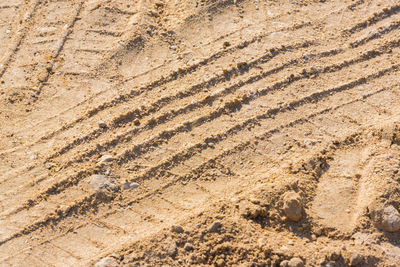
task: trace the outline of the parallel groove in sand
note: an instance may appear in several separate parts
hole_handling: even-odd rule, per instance
[[[361,102],[367,106],[366,99],[392,89],[387,87],[366,93],[356,89],[359,85],[377,84],[386,80],[390,85],[398,74],[400,64],[391,63],[389,68],[379,68],[373,73],[363,73],[356,78],[349,74],[341,86],[329,86],[323,90],[315,90],[329,77],[345,71],[356,69],[365,63],[374,64],[388,58],[392,49],[396,54],[400,43],[397,37],[394,41],[389,38],[397,35],[399,23],[395,22],[387,26],[378,29],[378,33],[374,33],[350,43],[350,48],[356,48],[373,40],[389,42],[384,45],[370,50],[357,57],[334,64],[325,65],[331,55],[335,56],[350,50],[337,48],[324,52],[318,52],[316,58],[308,63],[310,65],[326,56],[325,64],[316,71],[312,71],[285,73],[293,70],[288,67],[300,63],[301,57],[295,57],[278,67],[269,68],[258,75],[246,75],[247,81],[235,81],[216,93],[195,101],[169,113],[165,112],[164,108],[169,106],[174,96],[168,96],[161,102],[164,106],[146,110],[146,114],[131,112],[118,114],[112,118],[114,129],[118,136],[107,142],[92,133],[87,134],[82,140],[74,139],[61,150],[47,159],[62,160],[68,151],[78,148],[82,142],[96,140],[90,145],[100,147],[84,153],[76,152],[77,157],[64,163],[59,179],[26,204],[19,207],[13,215],[25,216],[28,211],[39,211],[35,205],[42,203],[50,204],[48,209],[39,212],[39,219],[20,228],[0,242],[1,247],[12,245],[12,241],[20,237],[32,235],[38,230],[47,231],[48,225],[80,221],[69,215],[76,215],[80,218],[90,219],[90,226],[98,224],[107,229],[126,234],[127,230],[108,223],[104,215],[98,215],[93,211],[97,208],[105,210],[108,206],[127,207],[145,199],[161,194],[154,202],[155,207],[167,205],[174,211],[187,215],[189,211],[175,203],[168,202],[164,197],[168,187],[177,185],[182,180],[194,180],[199,174],[212,168],[225,157],[251,147],[254,143],[311,120],[323,114],[332,113],[344,106]],[[163,160],[149,163],[142,172],[136,172],[131,179],[145,184],[161,177],[161,184],[151,191],[137,196],[135,192],[122,192],[123,199],[112,199],[104,208],[95,196],[83,191],[80,198],[68,197],[77,186],[86,181],[87,176],[96,171],[94,167],[84,171],[76,164],[98,155],[107,150],[118,152],[115,167],[127,167],[138,159],[146,161],[148,156],[155,155],[160,151],[168,156]],[[260,103],[267,96],[285,95],[285,90],[290,92],[297,82],[304,80],[312,85],[295,98],[289,97],[283,104],[246,113],[236,107],[246,107],[247,103]],[[400,12],[398,6],[392,6],[346,30],[351,35],[379,22]],[[167,148],[166,142],[176,140],[181,135],[205,129],[206,135],[193,137],[194,143],[186,147],[182,146],[172,153],[166,153],[161,150]],[[254,86],[256,82],[283,73],[285,78],[251,94],[240,94],[250,85]],[[172,128],[161,129],[148,140],[144,139],[124,147],[132,139],[157,127],[162,127],[177,120],[181,121]],[[148,123],[137,129],[124,131],[137,116],[157,118],[154,126]],[[51,204],[60,202],[61,196],[66,196],[71,203],[65,208],[52,211]],[[212,124],[223,122],[224,118],[230,116],[237,119],[217,131]],[[77,259],[90,261],[91,257],[75,255],[62,246],[58,245],[59,249]],[[118,245],[105,246],[95,243],[89,244],[96,248],[114,250]],[[210,96],[212,102],[221,99],[224,104],[216,107],[207,105],[210,100]],[[77,174],[63,178],[61,174],[70,172],[72,167],[77,168]],[[207,113],[194,118],[195,110],[207,109]],[[356,128],[362,128],[367,125],[365,121],[354,121]],[[183,166],[192,158],[199,158],[195,165]],[[182,172],[177,175],[173,173],[175,167],[184,166]],[[353,9],[365,2],[360,1],[347,8]],[[206,188],[202,188],[205,197],[211,194]],[[147,225],[153,224],[161,228],[161,223],[151,221]],[[325,142],[329,143],[334,137],[330,136]],[[140,221],[133,225],[144,223],[142,215]],[[202,83],[197,83],[190,88],[196,88]],[[312,114],[301,114],[307,110]],[[88,117],[81,117],[81,123]],[[221,79],[221,85],[227,81]],[[80,229],[81,225],[72,228]],[[205,86],[215,86],[211,84]]]

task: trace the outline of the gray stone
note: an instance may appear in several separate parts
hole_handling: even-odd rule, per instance
[[[184,232],[184,230],[182,226],[177,225],[173,225],[171,228],[171,230],[172,232],[180,234]]]
[[[284,260],[280,263],[280,267],[288,267],[289,265],[289,261],[288,260]]]
[[[95,267],[115,267],[119,266],[118,262],[115,258],[111,257],[106,257],[102,259],[95,264]]]
[[[130,189],[130,182],[129,181],[125,181],[125,183],[123,185],[123,189],[126,190]]]
[[[209,228],[208,230],[210,233],[214,233],[217,232],[222,225],[219,221],[215,221]]]
[[[303,261],[299,258],[293,258],[289,261],[288,266],[291,267],[303,267],[304,265]]]
[[[140,185],[138,183],[134,182],[133,181],[130,185],[131,188],[134,189],[138,188]]]
[[[92,190],[98,191],[107,190],[111,190],[112,192],[116,192],[119,190],[119,186],[115,180],[111,178],[101,175],[95,174],[97,175],[92,175],[90,178],[90,183],[89,185]]]
[[[125,183],[123,185],[123,189],[126,190],[131,189],[135,189],[139,187],[140,185],[138,183],[134,182],[125,181]]]

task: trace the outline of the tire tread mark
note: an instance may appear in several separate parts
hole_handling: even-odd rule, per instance
[[[183,77],[194,72],[199,68],[206,65],[227,54],[246,48],[248,45],[257,41],[265,35],[268,35],[272,33],[258,35],[249,40],[245,41],[241,43],[236,46],[220,51],[205,59],[186,68],[177,70],[170,73],[167,77],[163,77],[147,85],[142,87],[137,90],[133,90],[129,93],[121,95],[90,110],[84,115],[80,117],[72,122],[65,125],[59,129],[50,133],[39,138],[38,142],[46,141],[52,138],[59,133],[71,128],[75,125],[85,120],[94,116],[98,113],[103,110],[125,102],[132,98],[142,94],[142,93],[153,90],[155,88],[163,85],[167,83]],[[308,25],[308,23],[293,26],[283,30],[295,30],[300,29]],[[125,83],[125,81],[121,83]]]
[[[113,119],[111,123],[111,127],[120,127],[120,125],[129,123],[136,119],[141,119],[154,113],[160,110],[174,100],[192,96],[204,89],[206,89],[226,81],[228,76],[239,75],[243,73],[237,67],[233,67],[224,74],[215,76],[207,81],[194,85],[187,89],[188,90],[181,91],[174,95],[164,97],[152,103],[144,109],[142,108],[138,108],[134,110],[118,116]],[[282,46],[278,48],[271,48],[268,53],[253,61],[248,64],[248,69],[252,69],[260,64],[265,63],[282,53],[295,49],[307,47],[311,44],[309,42],[302,43],[289,46]],[[88,134],[75,140],[47,158],[46,161],[52,160],[56,157],[61,155],[80,144],[95,139],[105,131],[101,129],[96,129]],[[193,110],[197,103],[195,103],[188,106],[185,111]],[[282,68],[272,71],[268,71],[264,76],[277,72]],[[181,109],[174,112],[173,116],[182,114]],[[167,119],[164,114],[156,120],[163,120]],[[253,82],[260,79],[263,76],[261,76],[254,78]],[[241,83],[240,87],[251,81],[247,82]],[[332,51],[332,53],[340,53],[337,51]],[[231,92],[232,91],[235,86],[232,86]],[[137,132],[137,129],[131,132]],[[210,100],[214,97],[208,99]]]
[[[358,99],[333,107],[327,108],[323,110],[298,119],[284,125],[282,125],[274,129],[269,130],[253,138],[253,140],[243,142],[235,146],[224,151],[218,155],[208,160],[200,165],[189,174],[179,177],[172,182],[168,182],[159,188],[142,196],[136,198],[124,204],[123,207],[132,205],[134,203],[164,190],[182,180],[186,180],[193,179],[202,173],[202,169],[206,169],[210,165],[214,165],[216,161],[232,153],[239,152],[248,147],[249,147],[254,140],[260,140],[271,137],[273,134],[277,133],[283,129],[292,127],[298,124],[303,123],[310,119],[347,105],[363,100],[371,96],[386,90],[389,88],[384,88],[372,93],[365,95]],[[90,210],[95,210],[98,204],[105,203],[101,200],[96,199],[96,194],[92,194],[77,202],[63,210],[59,210],[54,214],[48,215],[45,219],[32,224],[26,227],[22,230],[5,239],[0,242],[0,246],[1,246],[10,241],[23,235],[26,235],[49,225],[58,223],[67,217],[73,214],[79,214],[84,215]],[[399,64],[372,75],[381,76],[393,69],[397,69],[400,65]],[[367,78],[362,78],[358,80],[363,80]],[[114,198],[109,200],[114,201]]]
[[[389,43],[375,50],[371,50],[352,60],[342,62],[341,64],[334,64],[326,67],[318,73],[306,71],[297,76],[289,77],[284,81],[278,84],[275,90],[274,87],[275,85],[270,88],[267,88],[258,92],[258,96],[247,96],[240,100],[240,102],[228,102],[222,107],[207,115],[201,117],[191,122],[187,122],[183,125],[173,130],[163,132],[158,135],[144,144],[136,147],[133,151],[138,151],[138,155],[150,150],[149,144],[157,144],[164,141],[177,133],[187,131],[193,127],[197,127],[207,121],[213,120],[223,114],[231,113],[236,104],[240,105],[246,102],[250,102],[259,97],[263,96],[267,93],[280,89],[287,86],[295,81],[313,76],[317,76],[322,73],[329,73],[338,71],[348,66],[369,60],[385,53],[391,48],[400,46],[400,39]],[[276,73],[289,66],[291,66],[299,62],[302,58],[298,58],[285,63],[280,66],[249,78],[248,80],[240,82],[225,89],[219,93],[187,106],[173,112],[173,114],[163,114],[155,121],[163,123],[171,118],[181,114],[184,114],[195,109],[200,108],[209,103],[216,100],[216,98],[225,96],[234,92],[245,85],[251,84],[264,78],[272,74]],[[115,145],[119,142],[128,142],[131,138],[124,135],[117,137],[102,145],[97,144],[96,148],[85,153],[76,159],[65,163],[64,168],[68,167],[72,164],[81,161],[85,158],[92,156],[102,149],[107,149]],[[130,134],[136,134],[141,131],[154,128],[151,120],[148,124],[141,128],[134,129]],[[319,58],[337,54],[340,50],[332,50],[323,52],[315,56]],[[153,104],[152,106],[158,106]]]
[[[238,68],[233,68],[224,75],[220,75],[200,84],[194,85],[190,89],[172,96],[165,97],[150,105],[152,107],[145,110],[141,109],[136,109],[127,113],[117,116],[112,122],[112,127],[116,127],[131,122],[135,119],[140,119],[151,114],[152,112],[156,112],[166,105],[173,99],[177,97],[180,98],[190,96],[198,92],[204,88],[208,88],[224,81],[225,81],[224,76],[234,75],[238,73]],[[85,136],[74,140],[72,143],[68,144],[57,152],[46,158],[46,161],[53,159],[63,154],[82,143],[97,138],[104,131],[100,129],[96,129]],[[399,27],[400,22],[396,22],[390,27],[384,29],[378,34],[374,34],[373,38],[369,38],[356,45],[354,41],[350,46],[357,47],[366,43],[371,40],[379,38],[395,29]],[[250,69],[259,64],[257,63],[264,63],[268,55],[264,55],[264,56],[250,63],[248,68]],[[272,55],[278,51],[285,51],[293,49],[292,45],[287,47],[283,46],[279,49],[273,48],[269,49]],[[325,52],[334,55],[344,51],[339,49],[336,51],[331,51]],[[115,144],[115,139],[107,143],[106,147],[108,147]],[[307,47],[307,42],[302,47],[298,44],[294,47],[299,48]],[[157,120],[165,120],[165,117],[160,116]],[[137,129],[131,132],[138,133]],[[308,45],[312,45],[312,41],[310,41]],[[294,60],[291,64],[297,64]],[[119,139],[122,136],[118,136]]]
[[[59,41],[58,45],[52,56],[53,60],[57,58],[60,54],[63,49],[65,44],[68,39],[68,38],[73,31],[74,26],[82,10],[83,2],[79,2],[79,3],[75,5],[75,13],[72,17],[70,21],[67,25],[66,31],[64,35],[63,35],[61,39],[62,40],[58,39]],[[51,76],[51,72],[48,72],[45,79],[43,79],[40,83],[37,90],[36,89],[36,94],[39,95],[44,86],[47,82]]]
[[[295,109],[308,103],[315,103],[335,93],[346,91],[360,85],[367,83],[367,82],[383,76],[398,69],[400,64],[387,68],[376,73],[363,77],[341,86],[318,92],[312,94],[299,100],[294,101],[281,107],[270,109],[265,113],[249,119],[232,127],[223,133],[216,136],[208,137],[202,141],[186,149],[185,151],[179,152],[173,155],[168,159],[144,172],[145,173],[131,180],[134,181],[141,181],[157,175],[161,172],[177,165],[177,164],[190,158],[194,155],[210,147],[209,143],[214,145],[226,139],[231,135],[235,134],[247,128],[254,126],[259,123],[260,120],[264,120],[280,113]]]
[[[380,38],[383,35],[391,32],[398,29],[400,26],[400,21],[396,21],[392,23],[387,27],[382,28],[378,29],[378,32],[372,34],[362,39],[351,43],[350,46],[352,48],[356,48],[360,46],[361,45],[363,45],[372,40]]]
[[[392,6],[390,8],[386,8],[382,9],[382,11],[378,13],[376,13],[371,17],[370,17],[366,20],[357,24],[351,28],[344,31],[345,32],[349,34],[353,34],[362,30],[363,29],[373,25],[387,18],[400,12],[400,4]]]
[[[176,165],[180,162],[188,159],[202,151],[209,148],[209,144],[216,144],[233,135],[247,128],[257,125],[260,120],[264,120],[276,115],[296,108],[311,102],[317,102],[321,99],[328,97],[332,94],[348,90],[372,80],[373,80],[393,71],[397,71],[399,64],[370,75],[363,77],[341,86],[314,93],[299,100],[294,101],[281,107],[273,108],[262,114],[251,118],[239,124],[235,125],[226,131],[215,136],[207,137],[202,141],[180,152],[176,153],[168,159],[144,172],[144,174],[138,176],[132,181],[140,181],[158,174],[160,170],[167,170]],[[54,184],[42,193],[35,199],[29,201],[14,212],[16,212],[24,209],[28,209],[43,200],[48,196],[58,194],[70,187],[77,184],[85,177],[95,173],[95,168],[87,170],[81,170],[76,174]],[[129,161],[134,157],[147,150],[157,141],[163,142],[163,139],[173,135],[179,131],[190,129],[187,125],[178,126],[178,129],[165,131],[159,135],[158,139],[151,138],[152,142],[147,142],[141,145],[137,145],[133,148],[125,151],[118,159],[118,164],[121,165]],[[258,97],[266,94],[273,90],[278,90],[285,86],[301,79],[301,77],[308,77],[308,74],[303,73],[297,76],[291,76],[277,83],[258,92]],[[246,102],[251,100],[252,96],[247,96],[241,100]],[[210,115],[214,117],[223,112],[222,109]],[[202,123],[203,119],[199,119],[191,123],[195,124]],[[326,71],[333,71],[337,68],[326,67]]]
[[[11,50],[13,50],[11,52],[6,59],[5,62],[2,63],[3,67],[0,71],[0,77],[1,79],[7,70],[10,64],[13,60],[14,59],[17,52],[20,48],[20,47],[28,32],[29,25],[24,25],[24,29],[20,35],[19,35],[15,45],[14,46]],[[25,24],[28,24],[29,22],[35,14],[37,10],[37,9],[43,2],[40,0],[36,0],[33,5],[32,10],[30,10],[29,15],[25,17],[27,18],[25,20]]]
[[[119,97],[109,102],[104,103],[101,105],[90,111],[85,115],[71,122],[52,132],[45,135],[38,139],[35,143],[39,143],[50,139],[56,135],[62,132],[71,128],[75,125],[83,121],[87,118],[91,117],[98,113],[99,111],[104,109],[108,106],[112,106],[116,104],[124,99],[128,97],[129,99],[130,94],[126,94]],[[281,31],[289,31],[299,29],[308,26],[312,25],[312,21],[308,22],[281,29]],[[168,77],[172,78],[178,75],[180,71],[173,71]],[[210,57],[215,57],[219,55],[230,51],[224,50],[217,53]],[[166,78],[162,77],[161,79],[152,83],[153,85],[157,83],[165,82]],[[188,67],[188,70],[197,68],[197,67],[201,62]],[[211,62],[205,63],[203,59],[203,65],[212,62],[211,58],[209,60]],[[86,102],[86,100],[80,103],[79,105]],[[244,44],[236,46],[239,48]],[[266,36],[270,34],[272,33],[267,33]],[[129,79],[122,83],[122,84],[129,80]],[[258,38],[253,38],[257,40]],[[99,92],[96,96],[100,94]],[[262,38],[260,35],[259,38]]]

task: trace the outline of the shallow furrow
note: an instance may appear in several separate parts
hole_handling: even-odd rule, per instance
[[[150,168],[136,179],[142,180],[156,175],[159,173],[171,168],[181,162],[189,159],[193,156],[210,147],[246,129],[250,129],[259,125],[261,121],[266,120],[277,115],[297,108],[304,105],[317,102],[321,99],[328,97],[336,93],[349,90],[359,85],[374,80],[391,72],[396,71],[397,65],[391,68],[369,75],[346,84],[345,85],[309,95],[278,108],[269,109],[264,113],[248,119],[220,133],[216,133],[189,147],[180,152],[174,154],[165,161],[155,166]],[[91,174],[95,173],[96,168],[79,171],[74,175],[60,181],[55,184],[39,195],[37,199],[31,200],[25,205],[14,212],[32,207],[49,196],[59,194],[70,187],[80,183],[80,181]],[[173,131],[166,131],[158,140],[152,140],[152,143],[147,142],[143,148],[137,146],[132,149],[123,152],[117,157],[119,165],[124,164],[141,155],[140,150],[149,146],[152,147],[156,143],[160,142],[165,143],[163,139],[168,137],[168,135],[174,135],[181,132],[185,132],[191,128],[186,128],[188,123]],[[254,96],[260,97],[267,94],[272,90],[277,90],[308,74],[303,73],[296,76],[291,76],[281,82],[257,92]],[[219,113],[229,113],[236,110],[236,105],[228,106],[228,111],[225,106],[224,109],[221,109],[213,115],[219,117]],[[203,120],[198,119],[192,122],[194,126],[198,123],[203,124]],[[247,96],[243,103],[251,101],[253,96]],[[327,67],[325,71],[331,71],[335,68]]]
[[[347,105],[362,101],[374,95],[389,89],[385,87],[374,92],[366,94],[356,99],[342,103],[336,103],[335,106],[326,108],[297,119],[273,129],[266,130],[260,135],[258,135],[240,143],[228,149],[224,149],[223,152],[201,164],[198,168],[193,169],[191,173],[178,178],[174,181],[165,183],[162,187],[133,200],[128,200],[123,206],[129,206],[136,202],[167,188],[181,180],[193,179],[199,175],[208,165],[213,166],[216,160],[219,160],[232,153],[239,152],[248,147],[253,143],[270,138],[273,135],[287,128],[291,128],[313,118],[340,108]],[[95,210],[97,205],[102,202],[96,201],[96,195],[92,194],[76,202],[71,206],[64,210],[60,210],[55,214],[48,215],[46,219],[30,225],[23,230],[0,242],[0,246],[20,236],[29,234],[50,224],[53,224],[61,221],[67,218],[72,214],[85,214],[90,210]],[[376,78],[381,76],[395,68],[400,66],[396,65],[391,68],[373,74]],[[292,103],[293,107],[299,105],[300,102],[296,103]],[[325,94],[330,97],[330,94],[326,90]],[[364,83],[358,83],[356,86]]]

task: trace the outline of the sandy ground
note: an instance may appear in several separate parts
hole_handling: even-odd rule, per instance
[[[396,0],[301,0],[295,1],[137,0],[0,0],[0,266],[191,266],[196,265],[239,266],[400,266],[400,3]]]

